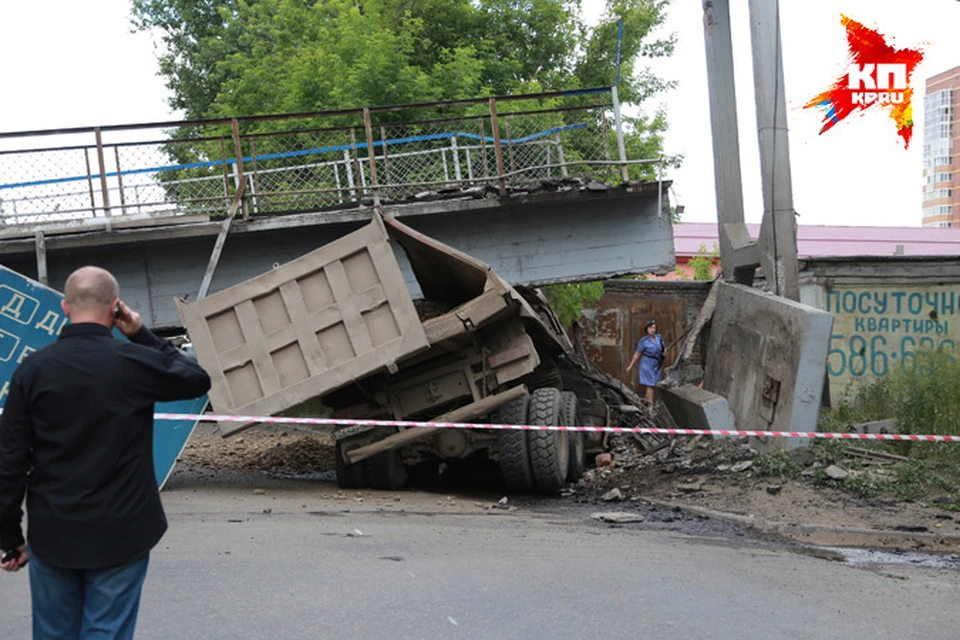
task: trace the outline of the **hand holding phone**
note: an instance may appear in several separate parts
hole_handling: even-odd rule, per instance
[[[0,558],[0,563],[5,571],[11,572],[15,572],[28,563],[29,559],[26,555],[26,545],[21,546],[4,552]]]
[[[142,326],[142,320],[140,315],[122,302],[118,302],[114,309],[114,325],[125,335],[129,338],[136,334]]]

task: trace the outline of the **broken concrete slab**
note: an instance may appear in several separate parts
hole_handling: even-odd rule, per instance
[[[619,488],[613,488],[604,494],[601,498],[604,501],[608,502],[615,501],[619,501],[623,500],[624,496]]]
[[[717,286],[717,303],[711,327],[704,384],[704,388],[727,398],[738,428],[744,430],[815,431],[820,407],[833,315],[821,310],[741,285],[722,282]],[[808,441],[798,438],[769,438],[753,445],[765,452],[806,446]]]
[[[682,493],[694,493],[701,492],[706,480],[700,479],[690,482],[683,483],[676,485],[676,489]]]
[[[850,475],[847,471],[835,465],[829,465],[824,471],[825,475],[829,478],[835,480],[843,480]]]
[[[591,514],[591,519],[599,520],[599,521],[618,524],[642,522],[644,521],[644,516],[638,513],[622,512],[603,512]]]
[[[736,428],[733,414],[726,398],[693,385],[687,384],[677,387],[660,389],[660,397],[672,418],[680,428],[716,430],[732,430]]]

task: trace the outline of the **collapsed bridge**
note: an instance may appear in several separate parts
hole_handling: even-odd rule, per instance
[[[173,297],[198,298],[237,284],[358,229],[370,220],[374,209],[403,221],[418,231],[483,260],[514,285],[533,285],[601,278],[625,273],[666,272],[675,266],[663,159],[628,156],[610,88],[307,114],[5,133],[0,136],[0,262],[12,269],[59,289],[73,268],[95,263],[118,274],[125,298],[153,327],[179,327]],[[402,251],[394,246],[406,284],[416,295],[417,283]]]

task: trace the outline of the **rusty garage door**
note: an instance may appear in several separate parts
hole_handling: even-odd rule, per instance
[[[634,291],[626,288],[618,288],[607,283],[607,292],[592,307],[584,310],[581,322],[584,346],[588,356],[604,372],[624,382],[636,380],[636,368],[629,381],[625,369],[633,355],[647,320],[654,319],[668,349],[664,364],[669,367],[677,356],[676,342],[684,333],[688,324],[688,303],[680,297],[661,292],[653,293],[641,290]]]
[[[393,363],[429,346],[380,218],[376,215],[370,224],[338,240],[261,275],[191,304],[178,301],[178,311],[195,349],[198,359],[214,380],[209,396],[216,412],[250,415],[272,415],[314,397],[320,396]],[[224,436],[238,431],[250,424],[229,423],[219,425]]]

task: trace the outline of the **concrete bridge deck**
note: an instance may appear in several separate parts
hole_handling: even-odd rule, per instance
[[[178,327],[173,296],[198,297],[218,238],[223,245],[208,285],[211,292],[236,284],[346,234],[369,220],[374,205],[426,234],[489,263],[504,278],[518,284],[543,284],[674,269],[674,259],[667,193],[669,183],[661,179],[662,159],[629,158],[619,152],[608,89],[327,113],[0,134],[0,260],[6,266],[61,290],[68,272],[85,264],[99,264],[117,274],[126,302],[139,309],[153,327]],[[648,182],[623,181],[630,168],[646,165]],[[400,250],[396,251],[413,295],[420,292]],[[545,110],[530,106],[550,98],[555,105]]]

